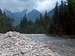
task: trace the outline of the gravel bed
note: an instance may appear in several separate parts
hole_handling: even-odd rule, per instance
[[[11,32],[11,31],[4,34],[1,34],[0,32],[0,56],[62,56],[60,55],[56,52],[52,51],[46,44],[41,42],[37,42],[33,41],[33,39],[29,37],[28,37],[24,34],[23,34],[16,32]]]

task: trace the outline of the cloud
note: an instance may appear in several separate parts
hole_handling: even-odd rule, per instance
[[[0,0],[0,8],[10,10],[13,12],[21,11],[25,9],[29,9],[27,10],[30,11],[33,9],[36,9],[42,12],[46,10],[50,10],[50,9],[54,8],[55,4],[55,3],[57,0]],[[61,0],[58,0],[59,1]]]
[[[26,2],[25,1],[17,0],[1,0],[0,4],[0,8],[5,9],[6,9],[10,10],[14,12],[15,11],[19,11],[20,9],[20,11],[27,8],[27,9],[31,9],[30,10],[34,8],[36,4],[36,3],[30,0]]]
[[[42,12],[44,11],[48,11],[54,8],[55,7],[55,3],[57,3],[51,0],[46,0],[42,2],[38,2],[36,9]]]

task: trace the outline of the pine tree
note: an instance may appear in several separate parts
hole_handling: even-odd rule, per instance
[[[50,21],[50,17],[48,15],[47,11],[46,11],[44,16],[43,23],[44,28],[46,32],[47,34],[48,32]]]
[[[26,23],[27,25],[27,21],[26,14],[21,21],[20,26],[20,27],[25,28]]]
[[[49,29],[51,30],[49,30],[51,34],[52,31],[52,33],[57,34],[58,33],[59,21],[59,11],[58,6],[58,2],[57,2],[55,7],[54,10],[54,14],[52,18],[53,19],[53,23],[50,27]]]
[[[19,30],[17,30],[23,33],[24,32],[25,34],[25,30],[27,25],[27,21],[26,14],[25,15],[22,19],[19,25],[18,26]]]
[[[74,35],[75,33],[75,14],[74,9],[75,11],[74,7],[75,9],[75,1],[73,0],[66,0],[68,1],[67,5],[68,3],[67,8],[68,6],[68,11],[67,16],[65,21],[66,21],[65,27],[66,25],[65,30],[66,34],[70,35]]]
[[[12,29],[12,24],[11,19],[3,14],[1,10],[0,11],[0,32],[4,33],[5,32],[13,30]]]
[[[2,10],[0,8],[0,17],[2,14]]]

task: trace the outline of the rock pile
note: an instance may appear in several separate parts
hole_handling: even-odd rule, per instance
[[[23,34],[16,32],[8,32],[5,34],[0,34],[0,56],[59,56],[56,52],[52,52],[51,49],[50,49],[45,45],[47,44],[37,43],[33,41],[32,40],[31,38],[27,37]]]

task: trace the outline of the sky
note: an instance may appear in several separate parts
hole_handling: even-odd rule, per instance
[[[57,1],[60,3],[60,0],[4,0],[0,0],[0,7],[2,10],[6,10],[4,9],[9,10],[12,12],[16,12],[21,11],[28,9],[26,10],[30,11],[32,10],[35,9],[41,12],[48,11],[52,10],[55,6],[56,2]]]

